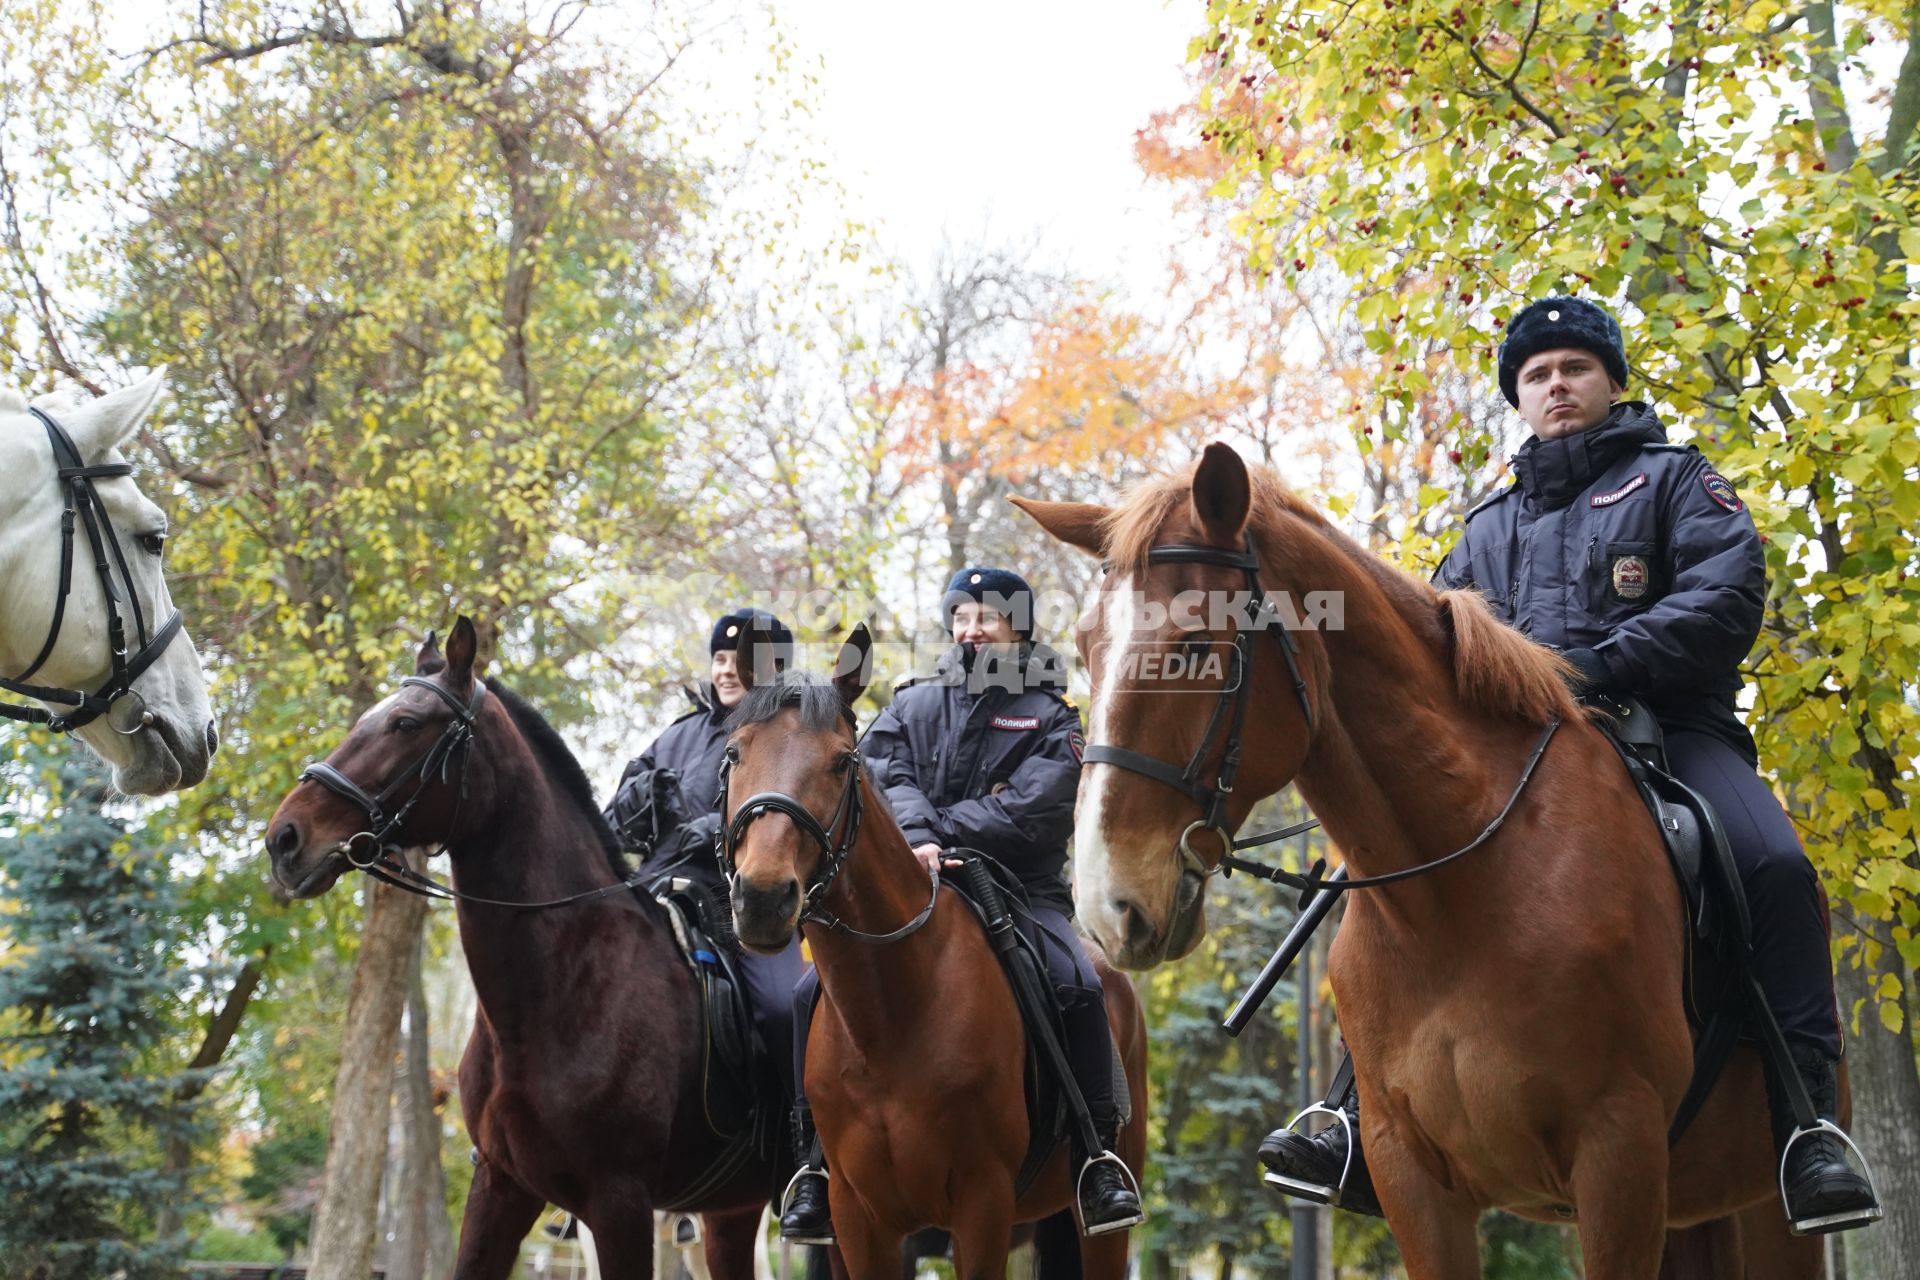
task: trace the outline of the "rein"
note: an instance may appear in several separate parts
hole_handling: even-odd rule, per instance
[[[857,747],[847,752],[848,778],[832,816],[824,825],[794,797],[778,791],[758,792],[744,800],[716,836],[716,858],[731,887],[737,874],[733,853],[752,822],[771,813],[781,813],[822,850],[823,859],[803,897],[798,923],[817,922],[831,931],[870,945],[885,945],[911,936],[930,920],[939,896],[939,878],[935,874],[928,903],[906,924],[885,933],[869,933],[853,927],[824,908],[825,897],[852,855],[862,815],[861,783],[866,773]],[[729,744],[724,753],[720,773],[719,807],[724,818],[728,810],[731,773],[740,760],[737,745]],[[842,828],[841,840],[836,844],[830,832],[836,827]]]
[[[443,701],[453,713],[453,719],[427,752],[373,795],[324,760],[307,764],[298,779],[315,781],[366,813],[370,827],[348,838],[342,852],[351,866],[380,881],[429,899],[530,910],[558,907],[609,896],[638,887],[643,878],[638,869],[621,882],[561,898],[531,902],[500,900],[464,893],[405,865],[391,839],[434,782],[459,786],[454,819],[438,852],[447,852],[467,795],[467,767],[475,737],[476,719],[489,691],[483,681],[476,680],[472,698],[464,704],[435,680],[409,675],[400,684],[428,689]],[[385,808],[408,782],[416,783],[412,795],[389,817]],[[368,849],[364,859],[355,855],[356,846]],[[459,760],[457,776],[453,770],[456,756]]]
[[[1317,859],[1305,873],[1294,873],[1235,856],[1235,850],[1268,845],[1321,826],[1315,818],[1239,840],[1225,824],[1225,810],[1240,764],[1243,732],[1251,699],[1250,680],[1256,633],[1278,622],[1258,577],[1258,558],[1250,534],[1241,552],[1206,545],[1172,544],[1148,549],[1147,564],[1200,564],[1241,570],[1252,603],[1255,626],[1236,629],[1233,664],[1202,739],[1184,770],[1139,752],[1103,744],[1088,744],[1083,761],[1109,764],[1149,777],[1182,792],[1200,804],[1204,815],[1184,829],[1178,842],[1183,868],[1177,906],[1182,910],[1194,903],[1211,875],[1231,876],[1236,870],[1299,890],[1302,907],[1323,892],[1334,894],[1403,882],[1437,870],[1473,852],[1498,833],[1524,791],[1562,720],[1556,715],[1546,725],[1503,808],[1470,843],[1437,859],[1397,871],[1359,879],[1347,879],[1343,869],[1327,877],[1325,859]],[[1310,744],[1316,719],[1307,686],[1298,663],[1298,646],[1283,624],[1277,632],[1293,688],[1305,719]],[[1190,843],[1193,833],[1209,830],[1222,842],[1222,856],[1210,868]],[[1198,781],[1222,724],[1227,726],[1222,760],[1212,787]]]
[[[129,477],[134,469],[127,463],[86,465],[66,430],[38,407],[28,411],[45,426],[56,464],[56,478],[63,488],[62,542],[58,591],[48,636],[35,660],[17,677],[0,677],[0,689],[39,701],[72,705],[75,709],[60,715],[43,708],[0,703],[0,717],[45,726],[56,733],[70,733],[105,715],[113,732],[130,737],[155,722],[142,696],[130,686],[155,662],[182,629],[182,615],[177,611],[150,636],[127,561],[97,493],[96,480]],[[52,654],[60,633],[72,584],[76,517],[85,529],[109,613],[109,641],[112,672],[107,681],[93,693],[27,683]],[[122,582],[140,648],[129,659],[125,625],[120,609]]]

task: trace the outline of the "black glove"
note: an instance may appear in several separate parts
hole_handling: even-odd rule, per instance
[[[1591,648],[1575,648],[1562,651],[1560,656],[1577,670],[1578,674],[1572,683],[1572,691],[1579,696],[1610,693],[1615,690],[1615,683],[1611,672],[1602,656]]]

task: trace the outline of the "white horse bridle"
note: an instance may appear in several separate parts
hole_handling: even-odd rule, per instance
[[[0,677],[0,689],[44,702],[69,705],[75,709],[58,715],[44,708],[0,703],[0,717],[46,726],[56,732],[69,733],[103,716],[115,732],[130,737],[154,722],[155,717],[132,684],[153,664],[182,629],[182,616],[177,610],[151,635],[123,552],[95,488],[96,480],[131,476],[132,466],[125,463],[87,465],[66,430],[39,408],[28,409],[47,431],[64,497],[58,593],[47,639],[33,662],[18,677]],[[85,529],[108,608],[112,675],[94,692],[27,684],[52,653],[58,639],[72,585],[76,516]],[[120,602],[124,599],[130,607],[139,648],[129,659]]]

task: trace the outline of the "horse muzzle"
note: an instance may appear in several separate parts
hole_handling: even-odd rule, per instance
[[[791,941],[798,926],[802,897],[799,881],[789,876],[767,885],[760,885],[739,874],[733,878],[730,900],[735,931],[742,944],[755,951],[770,954],[784,949]]]

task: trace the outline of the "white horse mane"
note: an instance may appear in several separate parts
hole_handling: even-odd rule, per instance
[[[79,397],[68,391],[53,391],[30,399],[23,391],[8,387],[0,387],[0,413],[24,413],[31,407],[38,407],[50,411],[70,410],[82,401]]]

